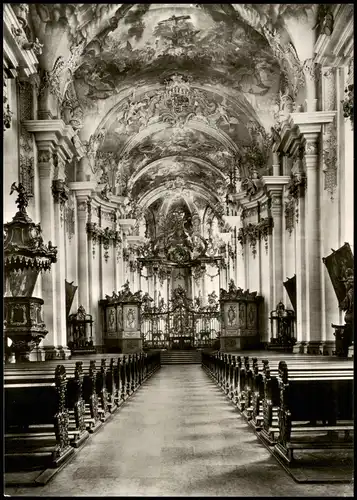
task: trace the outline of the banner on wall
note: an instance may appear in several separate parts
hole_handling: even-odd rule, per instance
[[[65,285],[66,305],[66,317],[68,318],[71,308],[74,298],[76,291],[78,287],[73,285],[73,281],[70,283],[65,280]]]
[[[296,315],[296,276],[295,274],[292,278],[288,278],[283,284],[286,290],[294,310]]]
[[[332,253],[322,259],[326,267],[339,303],[340,303],[346,298],[346,292],[345,279],[347,270],[354,271],[354,259],[352,251],[349,244],[346,243],[336,251],[332,249]]]

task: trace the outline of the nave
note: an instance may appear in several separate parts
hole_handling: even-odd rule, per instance
[[[353,485],[339,484],[298,484],[282,469],[276,460],[258,439],[253,431],[201,367],[197,365],[164,365],[113,415],[112,419],[78,450],[73,459],[46,486],[33,488],[7,488],[5,493],[12,496],[181,496],[279,496],[283,497],[326,496],[344,497],[353,495]]]

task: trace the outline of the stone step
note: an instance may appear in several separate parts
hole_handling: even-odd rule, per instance
[[[165,351],[160,353],[161,364],[165,365],[166,364],[201,364],[201,353],[197,351]]]

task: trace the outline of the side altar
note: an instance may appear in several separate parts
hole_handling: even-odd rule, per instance
[[[123,290],[117,293],[113,292],[112,296],[106,295],[105,299],[99,302],[102,312],[104,339],[105,348],[109,352],[118,352],[127,353],[140,352],[143,346],[140,325],[140,315],[142,299],[142,295],[141,291],[132,293],[129,287],[129,283],[127,282],[122,286]]]
[[[257,295],[257,292],[243,291],[243,289],[235,286],[234,281],[230,279],[228,291],[220,288],[220,298],[222,321],[222,331],[220,339],[220,350],[227,352],[230,351],[259,348],[260,344],[259,319],[259,307],[263,300],[263,297]]]

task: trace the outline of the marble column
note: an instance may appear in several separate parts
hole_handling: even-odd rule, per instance
[[[270,279],[271,287],[270,310],[273,310],[279,301],[282,300],[284,290],[283,283],[284,279],[283,270],[284,270],[283,263],[283,202],[282,198],[284,186],[289,182],[289,177],[285,176],[267,176],[263,178],[264,188],[270,199],[270,214],[273,219],[273,226],[271,234],[268,237],[270,265]]]
[[[353,124],[350,118],[344,118],[341,116],[341,121],[342,141],[343,146],[341,157],[340,181],[341,187],[340,192],[341,208],[340,206],[341,218],[341,238],[338,245],[341,246],[346,242],[350,244],[352,252],[354,251],[354,137]],[[342,73],[341,78],[344,83],[344,89],[348,85],[353,83],[353,57],[350,68],[345,67],[338,70]],[[339,96],[342,101],[345,97],[345,93],[341,91]],[[340,110],[340,116],[343,113]]]
[[[273,268],[272,266],[273,281],[274,285],[273,290],[273,305],[275,305],[281,300],[283,292],[283,263],[282,240],[282,189],[278,191],[270,191],[271,197],[271,213],[273,218],[274,224],[272,232],[272,242],[271,251]]]

